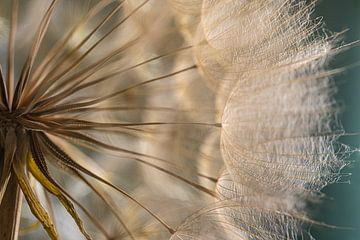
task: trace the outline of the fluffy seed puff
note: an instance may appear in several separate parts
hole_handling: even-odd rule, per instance
[[[337,121],[338,112],[333,98],[334,86],[329,77],[341,70],[324,70],[327,59],[343,48],[335,48],[336,38],[320,34],[321,22],[310,18],[313,5],[286,0],[232,1],[182,0],[104,1],[37,0],[33,1],[5,1],[1,3],[0,33],[1,59],[1,172],[0,185],[1,209],[20,210],[8,203],[10,198],[19,196],[15,190],[18,184],[32,212],[52,239],[59,239],[56,223],[57,214],[52,213],[52,198],[57,199],[70,215],[84,238],[124,239],[283,239],[312,238],[302,226],[313,222],[307,218],[300,199],[320,191],[323,186],[338,179],[338,172],[344,164],[340,159],[351,151],[334,141],[342,131]],[[86,195],[73,191],[76,187],[88,189]],[[95,216],[88,208],[95,206],[102,210]],[[8,240],[16,238],[17,227],[13,226],[15,232]],[[84,218],[87,226],[93,226],[90,231],[84,229]],[[73,240],[76,233],[71,232],[68,238]],[[15,215],[12,224],[17,225]]]

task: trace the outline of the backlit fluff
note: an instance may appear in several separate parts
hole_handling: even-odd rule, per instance
[[[329,57],[342,49],[336,47],[336,36],[328,36],[321,32],[322,22],[318,19],[314,20],[310,17],[313,7],[304,2],[292,1],[251,1],[203,1],[202,17],[198,33],[200,38],[196,56],[201,70],[208,76],[212,85],[218,89],[218,108],[223,106],[221,142],[222,155],[229,171],[235,181],[253,188],[275,194],[282,192],[304,194],[320,191],[325,185],[338,179],[338,171],[345,165],[341,160],[349,149],[335,141],[343,131],[338,121],[338,108],[334,98],[336,90],[330,77],[343,70],[324,70]]]

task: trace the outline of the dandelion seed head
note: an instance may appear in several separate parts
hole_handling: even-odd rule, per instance
[[[88,239],[287,239],[313,239],[306,226],[317,223],[307,218],[305,200],[318,195],[323,187],[342,178],[339,172],[352,150],[337,141],[343,130],[338,120],[340,111],[334,99],[336,88],[331,78],[342,70],[327,70],[326,66],[330,58],[342,49],[337,44],[339,35],[323,33],[323,22],[310,16],[315,4],[289,0],[270,1],[266,0],[246,1],[181,0],[155,1],[150,0],[122,1],[109,0],[99,1],[85,0],[19,1],[13,0],[0,3],[0,43],[1,49],[0,100],[0,201],[7,201],[12,181],[20,188],[32,213],[51,239],[62,237],[51,202],[56,201],[56,209],[62,206],[78,231],[75,235],[70,230],[65,237],[82,236]]]

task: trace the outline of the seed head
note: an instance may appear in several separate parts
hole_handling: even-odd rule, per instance
[[[53,210],[51,196],[67,210],[83,237],[113,239],[307,239],[313,239],[306,226],[317,223],[307,217],[304,199],[317,197],[324,186],[338,180],[342,176],[338,173],[345,164],[343,159],[353,151],[337,141],[343,131],[338,121],[339,109],[334,99],[335,87],[331,77],[344,69],[327,70],[326,65],[330,57],[347,48],[338,46],[339,34],[328,35],[322,29],[322,20],[310,18],[314,5],[292,0],[217,1],[209,0],[136,0],[72,1],[68,0],[30,1],[13,0],[0,2],[0,52],[4,53],[0,63],[0,209],[9,209],[8,202],[18,184],[31,211],[51,239],[59,239],[56,221],[58,209]],[[72,231],[64,231],[63,235],[71,239],[78,238]],[[13,229],[17,230],[15,217]]]

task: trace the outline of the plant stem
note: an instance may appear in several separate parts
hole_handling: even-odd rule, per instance
[[[19,227],[21,208],[22,198],[22,194],[16,180],[16,178],[13,173],[8,183],[7,188],[0,207],[0,240],[17,240],[18,238]]]

